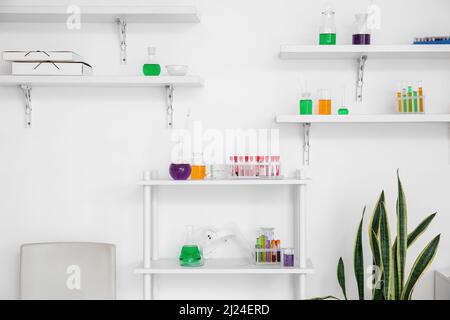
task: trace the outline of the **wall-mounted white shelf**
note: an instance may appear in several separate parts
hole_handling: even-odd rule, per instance
[[[121,63],[127,64],[127,24],[131,22],[144,23],[179,23],[183,22],[192,23],[200,23],[200,15],[196,6],[166,6],[156,5],[150,6],[134,5],[110,6],[112,5],[97,6],[93,5],[85,6],[68,5],[66,6],[19,6],[15,5],[3,6],[0,5],[0,22],[33,23],[63,23],[75,28],[73,22],[80,23],[80,28],[82,23],[117,23],[119,32],[121,56]]]
[[[307,268],[301,268],[297,266],[292,267],[272,266],[263,266],[251,265],[247,259],[243,258],[232,258],[228,259],[213,259],[205,260],[204,266],[200,267],[180,267],[178,259],[161,259],[152,262],[152,268],[139,268],[135,270],[135,274],[314,274],[314,269],[311,260],[307,259]]]
[[[311,124],[351,124],[366,123],[364,124],[377,123],[385,124],[394,123],[403,123],[407,124],[418,123],[430,124],[443,123],[450,123],[450,114],[376,114],[374,115],[280,115],[276,116],[275,121],[281,124],[298,124],[302,125],[304,129],[303,144],[303,162],[304,166],[309,166],[310,162],[310,150]]]
[[[169,180],[143,180],[138,184],[145,186],[222,186],[257,185],[305,185],[311,182],[307,179],[236,179],[214,180],[193,180],[177,181],[167,179]]]
[[[0,75],[0,86],[17,86],[22,89],[25,99],[25,124],[27,128],[32,128],[32,98],[31,93],[33,87],[163,87],[166,89],[167,111],[167,127],[173,128],[173,116],[174,110],[173,105],[174,87],[201,87],[205,84],[203,78],[196,76],[160,76],[156,77],[134,76],[26,76]]]
[[[370,58],[373,59],[450,59],[450,45],[337,45],[333,46],[319,45],[282,45],[280,49],[279,57],[284,60],[293,59],[314,59],[312,60],[321,59],[335,60],[346,59],[357,59],[358,63],[357,75],[356,98],[357,102],[362,102],[363,96],[364,74],[366,61]]]
[[[295,123],[299,124],[324,123],[450,123],[450,114],[381,114],[379,115],[280,115],[276,117],[276,123]]]
[[[203,78],[198,76],[159,76],[155,77],[137,76],[26,76],[0,75],[0,86],[8,86],[29,85],[37,87],[95,87],[153,87],[157,86],[190,87],[201,87],[205,84]]]
[[[138,5],[122,6],[113,5],[101,6],[90,6],[78,6],[81,10],[81,22],[95,23],[114,22],[119,19],[126,19],[127,22],[143,22],[148,23],[173,22],[189,22],[193,23],[200,22],[200,15],[196,6],[142,6]],[[65,23],[71,14],[68,11],[69,6],[19,6],[15,5],[5,6],[0,6],[0,22],[41,23]]]
[[[155,277],[159,274],[281,274],[292,275],[298,283],[295,287],[296,298],[302,299],[306,298],[306,276],[315,272],[312,263],[307,259],[306,234],[307,228],[306,223],[307,207],[306,203],[307,197],[307,187],[310,180],[303,179],[304,173],[298,171],[294,179],[253,179],[247,180],[243,179],[186,181],[179,181],[151,179],[152,175],[150,172],[144,172],[144,179],[138,183],[143,189],[143,266],[136,269],[135,273],[143,275],[143,296],[146,301],[156,297]],[[248,259],[217,259],[205,260],[205,265],[197,268],[180,267],[178,259],[159,259],[159,234],[157,198],[161,187],[181,188],[200,186],[215,186],[236,186],[241,185],[249,188],[262,185],[289,185],[293,188],[296,195],[293,200],[294,210],[293,224],[296,267],[288,268],[277,266],[252,265]]]
[[[279,54],[281,59],[333,59],[357,59],[364,55],[368,58],[381,59],[450,59],[450,45],[338,45],[334,46],[308,45],[282,45]]]

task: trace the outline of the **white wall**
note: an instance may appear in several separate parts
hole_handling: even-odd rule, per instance
[[[45,241],[100,241],[116,243],[118,251],[118,298],[141,298],[141,278],[133,274],[133,268],[141,262],[141,189],[135,184],[144,169],[157,169],[166,176],[171,147],[170,133],[165,127],[165,102],[163,89],[59,88],[37,88],[33,90],[34,129],[23,129],[23,97],[16,88],[0,88],[0,298],[13,299],[18,297],[18,249],[22,243]],[[204,89],[180,89],[175,93],[176,121],[184,125],[187,109],[208,128],[280,128],[283,165],[290,173],[301,164],[301,129],[295,126],[277,126],[273,120],[276,114],[297,113],[300,79],[308,78],[311,88],[332,87],[337,94],[344,84],[352,97],[356,78],[354,61],[280,61],[277,56],[280,44],[311,44],[316,42],[323,1],[209,0],[202,4],[202,24],[129,24],[129,65],[120,67],[116,26],[105,24],[82,25],[82,31],[67,31],[64,25],[0,24],[0,50],[36,48],[70,49],[80,53],[94,66],[96,74],[139,74],[148,45],[156,45],[161,64],[180,63],[190,64],[191,73],[203,75],[207,81]],[[312,172],[314,180],[311,191],[308,250],[318,272],[308,280],[308,289],[310,296],[340,294],[334,272],[339,256],[343,256],[347,267],[347,283],[352,297],[356,296],[352,267],[352,252],[356,228],[365,204],[370,213],[381,189],[386,190],[391,220],[394,228],[396,188],[395,171],[400,167],[409,205],[409,227],[413,228],[426,215],[438,210],[438,216],[428,231],[409,253],[410,262],[433,235],[443,233],[440,249],[432,267],[417,289],[415,298],[433,298],[433,269],[450,266],[449,214],[450,158],[448,125],[322,125],[312,127]],[[263,225],[274,225],[285,245],[292,244],[289,219],[292,215],[291,194],[287,188],[252,189],[248,188],[176,191],[160,190],[161,256],[176,257],[183,238],[185,223],[222,225],[236,220],[243,231],[252,240],[254,228]],[[450,111],[450,61],[368,61],[364,105],[351,105],[353,113],[393,113],[393,91],[401,80],[424,80],[430,113],[442,113]],[[287,277],[261,277],[210,276],[188,277],[167,276],[158,279],[159,298],[292,298],[292,281]],[[450,33],[450,3],[446,0],[427,2],[416,0],[378,1],[383,11],[382,29],[374,34],[374,44],[409,44],[414,36]],[[353,14],[364,10],[369,1],[351,0],[334,0],[340,43],[350,43]],[[225,256],[239,254],[235,248],[220,253]],[[0,72],[9,73],[8,64],[0,64]]]

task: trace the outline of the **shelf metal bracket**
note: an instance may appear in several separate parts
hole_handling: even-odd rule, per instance
[[[356,96],[357,102],[362,102],[363,98],[363,94],[364,76],[365,66],[368,56],[366,55],[362,55],[358,60],[359,63],[358,68],[358,76],[357,87]]]
[[[174,111],[173,106],[174,86],[172,85],[168,85],[164,88],[166,88],[167,108],[167,127],[171,129],[173,128],[173,117]]]
[[[127,64],[127,44],[126,40],[127,30],[127,22],[124,18],[120,18],[116,20],[119,28],[119,32],[120,44],[121,55],[120,60],[121,58],[121,64]]]
[[[306,167],[310,165],[310,135],[311,123],[304,123],[303,126],[304,132],[304,136],[303,155],[303,165]]]
[[[25,127],[27,128],[31,128],[32,126],[32,104],[31,95],[32,87],[29,85],[20,85],[20,87],[24,95],[25,101]]]

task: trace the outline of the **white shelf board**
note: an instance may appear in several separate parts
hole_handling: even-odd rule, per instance
[[[279,55],[281,59],[354,59],[366,54],[369,58],[383,59],[450,59],[450,45],[337,45],[333,46],[317,45],[282,45],[280,51]]]
[[[156,22],[200,22],[200,15],[196,6],[141,6],[137,5],[121,6],[109,6],[80,6],[81,12],[81,22],[113,22],[120,18],[124,18],[129,22],[147,22],[151,23]],[[45,23],[65,23],[70,15],[67,11],[68,6],[19,6],[15,5],[3,6],[0,5],[0,22],[27,22],[36,23],[40,22]]]
[[[224,186],[229,185],[306,185],[311,181],[308,179],[236,179],[214,180],[190,180],[178,181],[172,180],[166,179],[168,180],[152,180],[140,181],[139,184],[145,186],[209,186],[220,185]]]
[[[204,266],[200,267],[180,267],[178,259],[163,259],[152,261],[152,268],[139,268],[135,269],[135,274],[314,274],[314,269],[310,260],[307,261],[307,268],[275,266],[262,266],[250,265],[247,259],[234,258],[232,259],[215,259],[205,260]]]
[[[176,87],[202,87],[204,82],[202,78],[198,76],[159,76],[155,77],[135,76],[26,76],[0,75],[0,86],[15,86],[24,84],[31,85],[35,87],[39,86],[52,87],[69,87],[73,86],[84,87],[96,86],[101,87],[147,87],[172,85]]]
[[[385,115],[280,115],[276,117],[276,123],[298,123],[302,124],[307,123],[450,123],[450,114],[387,114]]]

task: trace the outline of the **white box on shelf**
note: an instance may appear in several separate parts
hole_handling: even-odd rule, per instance
[[[65,76],[92,75],[92,67],[86,63],[72,62],[57,62],[59,63],[51,62],[12,62],[12,75],[56,75]]]
[[[3,51],[3,60],[11,62],[42,62],[46,61],[61,62],[84,62],[84,58],[76,53],[71,51],[55,51],[33,50],[26,50],[22,51]]]

